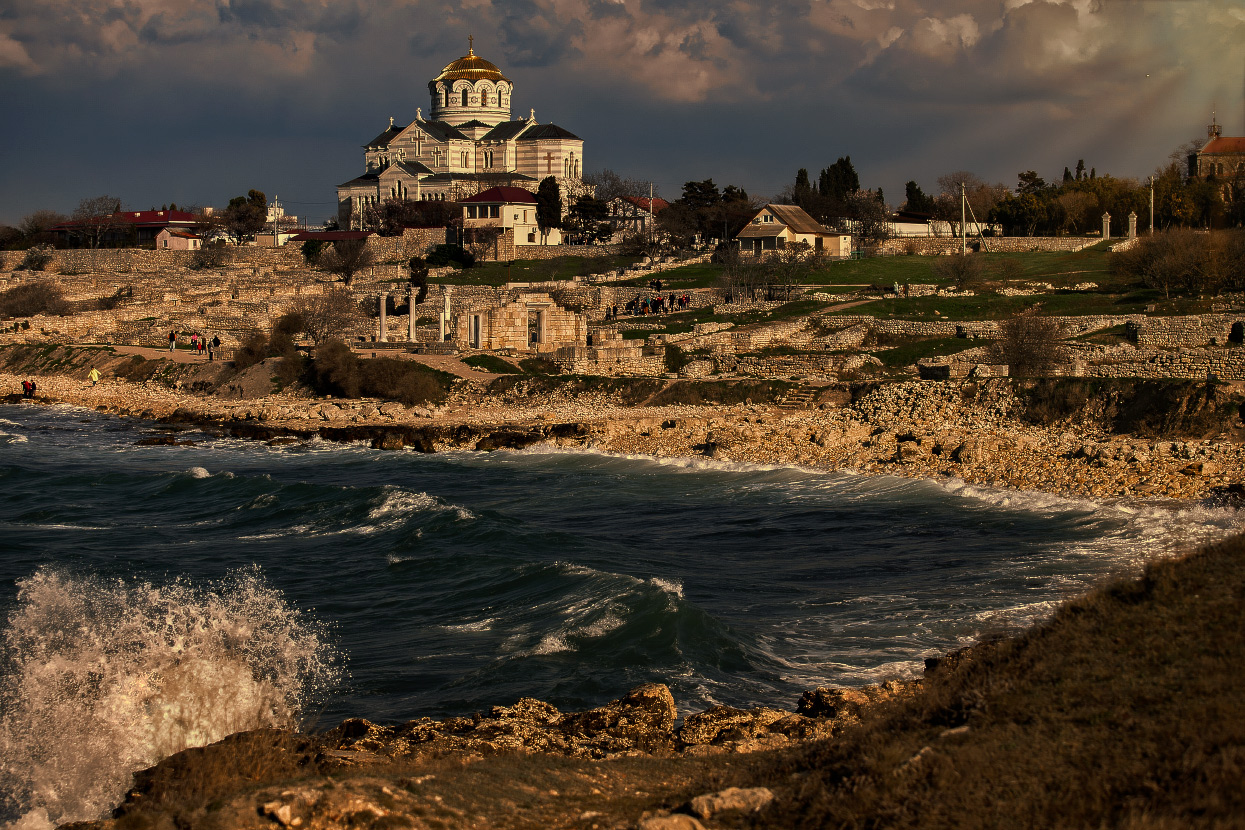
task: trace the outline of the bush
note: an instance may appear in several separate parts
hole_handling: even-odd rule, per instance
[[[685,367],[689,361],[687,354],[681,347],[672,344],[665,347],[664,360],[664,365],[667,372],[673,373],[677,373]]]
[[[938,257],[931,266],[936,276],[943,281],[951,282],[961,288],[973,285],[980,281],[984,272],[984,267],[981,259],[970,254],[956,254],[950,256]]]
[[[317,392],[348,398],[366,396],[397,400],[407,406],[443,400],[452,377],[436,371],[416,362],[387,358],[360,360],[342,341],[329,341],[317,348],[311,374]]]
[[[561,367],[549,359],[540,357],[528,358],[520,360],[519,366],[525,373],[537,376],[543,376],[556,375],[561,373]]]
[[[63,316],[69,312],[69,305],[63,298],[60,288],[47,280],[19,285],[0,293],[0,318],[28,317],[43,314],[55,316]]]
[[[1033,376],[1045,373],[1063,358],[1062,333],[1057,321],[1047,317],[1040,317],[1031,310],[1016,315],[1000,323],[1001,339],[994,344],[994,350],[1001,361],[1007,363],[1013,376]]]
[[[316,239],[309,239],[302,243],[300,250],[306,264],[313,266],[317,264],[321,253],[325,245],[324,241]]]
[[[1245,231],[1237,230],[1206,233],[1185,229],[1174,229],[1156,235],[1142,238],[1129,249],[1112,254],[1110,260],[1112,269],[1117,275],[1138,280],[1146,287],[1162,290],[1165,296],[1242,290],[1245,286]]]
[[[33,247],[27,250],[22,260],[14,270],[23,270],[43,272],[53,259],[52,248],[47,245]]]
[[[514,365],[498,357],[488,354],[479,354],[464,358],[462,362],[467,365],[484,371],[496,374],[513,374],[521,372]]]
[[[377,358],[359,362],[361,378],[360,388],[365,395],[396,400],[407,406],[443,400],[446,390],[434,372],[420,363],[389,358]]]
[[[346,344],[338,340],[330,340],[319,346],[316,351],[313,363],[313,373],[316,391],[322,394],[333,394],[341,397],[354,398],[359,396],[360,384],[359,360]]]
[[[231,258],[231,254],[224,242],[218,241],[206,243],[191,255],[189,267],[195,270],[203,270],[220,267],[229,262]]]
[[[475,263],[475,256],[460,245],[448,244],[438,244],[426,258],[426,265],[434,267],[442,267],[450,265],[464,269],[472,268]]]

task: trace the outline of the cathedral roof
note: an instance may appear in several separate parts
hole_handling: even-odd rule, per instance
[[[405,129],[405,127],[398,127],[391,124],[387,129],[375,138],[363,146],[368,148],[377,147],[383,148],[388,146],[391,141]]]
[[[467,136],[462,133],[455,127],[444,121],[421,121],[420,125],[434,140],[443,142],[450,139],[469,140]]]
[[[1207,143],[1199,152],[1207,154],[1232,154],[1245,153],[1245,137],[1216,137]]]
[[[473,49],[469,49],[468,54],[448,64],[434,81],[450,81],[462,79],[473,81],[484,79],[496,81],[501,80],[509,81],[494,64],[475,55]]]
[[[371,171],[344,183],[338,185],[339,188],[354,186],[373,185],[378,181],[380,171]]]
[[[503,122],[494,127],[491,131],[483,136],[480,141],[505,141],[513,138],[529,126],[529,122],[525,120],[514,120],[516,121]]]
[[[582,140],[577,136],[554,124],[545,124],[543,125],[535,125],[521,136],[517,140],[524,141],[529,141],[543,139],[563,139]]]

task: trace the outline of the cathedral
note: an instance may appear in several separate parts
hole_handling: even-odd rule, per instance
[[[538,124],[533,109],[527,119],[511,120],[511,103],[514,85],[494,64],[478,56],[469,47],[468,54],[450,63],[427,85],[432,99],[428,120],[418,108],[412,122],[401,127],[390,117],[388,128],[365,145],[365,174],[338,186],[338,220],[343,228],[359,227],[362,210],[390,199],[456,201],[497,185],[519,186],[534,192],[542,178],[556,177],[564,199],[588,191],[582,182],[583,140],[555,124]]]

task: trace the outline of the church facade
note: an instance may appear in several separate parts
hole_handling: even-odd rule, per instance
[[[365,173],[338,186],[338,220],[343,228],[360,227],[362,212],[389,199],[457,201],[495,186],[519,186],[534,192],[541,180],[552,175],[558,182],[564,199],[590,191],[582,182],[584,140],[556,124],[539,124],[532,109],[527,119],[511,119],[511,106],[514,84],[494,64],[478,56],[469,48],[468,54],[450,63],[428,85],[431,101],[428,119],[418,107],[414,120],[402,127],[391,117],[387,128],[364,146]]]

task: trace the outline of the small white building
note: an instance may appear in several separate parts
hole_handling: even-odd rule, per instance
[[[165,228],[155,237],[155,243],[158,250],[177,250],[190,251],[199,250],[202,246],[202,238],[189,231],[179,229]]]
[[[833,232],[817,222],[799,206],[770,204],[760,210],[754,217],[735,237],[741,251],[759,254],[767,251],[784,249],[787,245],[802,242],[807,244],[815,251],[833,257],[848,257],[851,253],[851,235]]]
[[[485,227],[500,227],[503,231],[512,235],[514,246],[541,245],[556,245],[561,243],[561,231],[555,228],[546,230],[543,235],[537,221],[537,200],[535,195],[523,188],[502,186],[490,188],[480,193],[462,200],[464,231]]]

